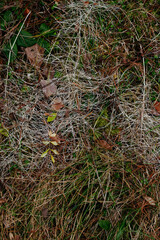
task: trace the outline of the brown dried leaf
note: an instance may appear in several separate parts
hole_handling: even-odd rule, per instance
[[[52,66],[47,65],[43,67],[42,74],[44,76],[48,79],[53,79],[54,78],[54,74],[55,72]]]
[[[49,81],[47,80],[41,80],[40,83],[41,86],[44,87],[52,83],[51,82],[49,79]]]
[[[155,206],[155,202],[156,204],[155,200],[150,197],[146,196],[144,196],[144,198],[149,204],[150,205]]]
[[[60,143],[60,139],[58,135],[56,133],[52,133],[52,131],[49,131],[48,135],[49,135],[50,140],[55,141],[59,144]]]
[[[63,104],[61,98],[56,98],[55,100],[54,98],[52,105],[51,106],[52,110],[58,111],[59,110],[65,106]]]
[[[160,102],[156,101],[158,102],[155,102],[154,107],[157,112],[160,113]]]
[[[43,62],[43,56],[45,49],[41,47],[37,44],[36,44],[31,47],[25,48],[25,51],[28,59],[32,66],[34,66],[34,67],[39,69]]]
[[[53,83],[51,83],[51,84],[47,86],[44,88],[43,87],[43,92],[47,98],[54,94],[56,94],[57,90],[57,88],[55,84]]]
[[[14,240],[14,236],[10,231],[9,235],[9,239],[11,240]]]
[[[48,216],[48,209],[47,208],[43,208],[42,211],[42,216],[45,218],[49,217]]]
[[[107,150],[112,150],[113,146],[109,145],[105,140],[98,140],[98,144],[101,145],[99,146]]]
[[[40,83],[43,88],[43,92],[47,98],[51,96],[52,95],[56,94],[57,91],[57,87],[52,81],[42,80],[41,79]]]
[[[83,57],[84,64],[89,65],[91,64],[92,55],[89,53],[85,53],[84,52]]]

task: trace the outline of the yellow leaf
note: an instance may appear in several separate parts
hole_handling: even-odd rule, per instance
[[[55,146],[57,146],[59,144],[55,141],[51,141],[51,143]]]
[[[56,151],[58,150],[52,149],[51,150],[54,154],[58,155],[60,154]]]
[[[56,133],[52,133],[52,131],[48,131],[50,132],[48,134],[51,139],[53,136],[53,138],[56,137]]]
[[[47,145],[51,142],[47,141],[42,141],[42,143],[45,145]]]
[[[45,152],[43,152],[41,156],[42,158],[46,156],[49,150],[48,148]]]
[[[52,162],[55,163],[55,160],[53,156],[51,155],[50,154]]]
[[[57,113],[53,113],[49,115],[47,119],[47,121],[48,123],[54,121],[57,115]]]

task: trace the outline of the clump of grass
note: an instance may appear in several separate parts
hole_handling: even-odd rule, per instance
[[[158,239],[159,215],[159,197],[158,192],[159,174],[150,166],[142,163],[129,160],[120,154],[116,156],[111,153],[105,154],[93,149],[93,152],[83,154],[79,160],[71,163],[63,169],[55,172],[49,172],[44,170],[30,173],[31,177],[19,170],[14,171],[13,175],[5,178],[3,185],[3,196],[6,201],[1,207],[1,211],[3,219],[3,224],[1,221],[1,230],[3,238],[8,236],[9,232],[19,236],[25,239],[37,239],[37,237],[45,239],[124,239]],[[145,200],[149,196],[153,202],[153,205]]]

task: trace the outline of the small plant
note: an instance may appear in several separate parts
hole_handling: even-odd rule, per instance
[[[56,33],[55,31],[51,29],[44,23],[43,22],[40,26],[40,34],[36,36],[34,36],[29,32],[23,29],[22,26],[24,24],[20,23],[18,27],[14,34],[9,40],[7,43],[3,44],[3,52],[7,58],[8,60],[10,55],[10,62],[12,62],[12,63],[16,60],[18,53],[18,49],[19,47],[23,47],[25,48],[30,47],[36,44],[36,42],[40,46],[44,48],[45,48],[45,54],[48,54],[50,50],[51,47],[49,42],[44,39],[44,36],[48,36],[47,37],[56,35]],[[1,21],[0,26],[3,31],[6,31],[7,28],[13,19],[14,16],[11,11],[5,11],[3,15],[1,17],[0,15]],[[16,15],[16,19],[17,18],[20,16]],[[21,17],[23,18],[23,14]]]
[[[55,160],[52,154],[59,155],[58,151],[57,150],[52,148],[54,146],[55,146],[59,145],[60,141],[56,133],[52,133],[50,130],[48,134],[50,139],[49,141],[43,141],[43,144],[46,146],[48,146],[47,150],[44,151],[41,155],[42,159],[43,158],[48,154],[49,154],[53,163],[55,163]]]

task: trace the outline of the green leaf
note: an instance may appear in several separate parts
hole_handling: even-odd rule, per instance
[[[16,58],[18,53],[18,49],[16,43],[14,46],[12,50],[11,49],[12,46],[15,38],[16,37],[11,38],[10,42],[5,45],[4,44],[3,51],[7,58],[8,60],[9,56],[10,52],[11,52],[10,62],[13,62]]]
[[[7,24],[9,22],[12,20],[13,16],[12,12],[9,10],[5,11],[5,12],[3,16],[3,18]]]
[[[98,223],[101,228],[107,230],[105,231],[109,231],[111,228],[111,224],[109,220],[99,220]]]
[[[53,156],[51,155],[50,154],[52,162],[55,163],[55,160]]]
[[[40,155],[42,156],[40,157],[44,158],[47,154],[50,149],[48,149]]]
[[[7,129],[3,128],[0,129],[0,134],[1,134],[6,137],[10,136],[9,135],[9,133]]]
[[[17,40],[17,45],[23,47],[30,47],[34,45],[35,43],[36,45],[36,40],[32,35],[32,34],[24,30],[22,30]]]
[[[44,23],[43,22],[40,26],[39,30],[41,33],[49,30],[50,29],[49,26],[48,26]]]
[[[47,122],[51,122],[54,121],[57,115],[57,113],[52,113],[49,117],[48,115]]]
[[[43,35],[48,36],[56,36],[57,35],[55,31],[53,29],[49,29],[51,28],[44,23],[43,22],[40,26],[39,31],[40,29],[41,35],[45,36]]]
[[[49,42],[42,38],[39,38],[37,42],[37,44],[45,49],[45,54],[48,54],[50,51],[51,47]]]
[[[51,8],[51,10],[55,10],[53,9],[57,8],[57,4],[54,4]]]

